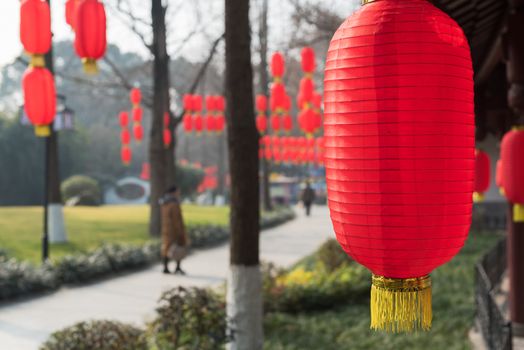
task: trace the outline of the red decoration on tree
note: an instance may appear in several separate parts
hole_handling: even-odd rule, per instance
[[[107,44],[106,39],[106,17],[104,5],[97,0],[83,0],[78,3],[76,13],[75,34],[75,49],[77,54],[82,60],[84,67],[84,71],[89,74],[96,74],[98,71],[96,61],[104,56]]]
[[[205,121],[205,127],[208,132],[211,132],[218,131],[217,128],[217,120],[213,114],[208,114]]]
[[[141,94],[141,90],[138,88],[132,88],[130,92],[130,101],[134,108],[138,108],[141,102],[142,95]]]
[[[128,126],[129,121],[129,117],[128,112],[124,111],[121,111],[119,115],[119,122],[121,127],[123,128]]]
[[[143,139],[143,129],[141,124],[139,123],[135,123],[133,126],[133,134],[136,141],[140,143]]]
[[[125,145],[123,145],[121,149],[121,159],[123,164],[127,166],[128,165],[131,163],[132,157],[132,152],[129,146]]]
[[[121,131],[120,138],[121,136],[121,141],[122,145],[129,145],[130,143],[131,137],[128,129],[127,128],[123,128]]]
[[[308,106],[312,105],[315,93],[314,89],[315,89],[314,83],[312,79],[305,77],[307,78],[302,78],[300,82],[298,102],[302,104],[298,106],[301,108],[310,107]]]
[[[279,80],[283,77],[285,70],[285,64],[283,56],[280,52],[275,52],[272,57],[271,62],[271,73],[275,80]]]
[[[36,67],[45,67],[44,56],[51,48],[51,28],[50,11],[48,3],[44,0],[22,0],[20,7],[20,39],[25,50],[31,57],[30,65]]]
[[[221,134],[224,130],[226,121],[224,113],[225,113],[226,107],[226,102],[224,96],[215,96],[215,107],[217,111],[217,115],[215,118],[215,125],[216,131]]]
[[[509,202],[513,204],[513,220],[520,223],[524,222],[524,152],[524,127],[516,127],[505,135],[501,144],[501,155],[503,180],[502,180],[504,191]]]
[[[51,73],[45,68],[33,67],[29,67],[23,75],[22,82],[24,98],[24,109],[28,118],[35,128],[35,135],[42,137],[50,136],[50,125],[54,120],[56,112],[56,95],[54,79]]]
[[[313,74],[316,68],[315,55],[315,54],[314,50],[310,47],[306,47],[302,49],[301,54],[301,59],[302,69],[305,73],[312,74]]]
[[[489,156],[484,151],[480,150],[476,150],[475,155],[475,171],[474,194],[473,198],[475,202],[481,202],[484,198],[484,193],[488,190],[490,183],[490,170],[491,168]]]
[[[215,96],[211,95],[207,95],[205,100],[206,102],[206,108],[208,113],[213,112],[215,111],[216,107],[216,100]]]
[[[261,114],[259,114],[256,118],[256,127],[260,134],[262,134],[266,133],[267,129],[267,118],[265,115]]]
[[[382,0],[369,3],[344,22],[334,35],[326,58],[324,104],[325,162],[329,205],[334,228],[339,242],[346,252],[373,272],[371,299],[371,328],[392,331],[410,331],[417,328],[426,330],[431,327],[431,293],[429,273],[452,258],[462,247],[469,231],[474,180],[474,130],[473,73],[469,46],[461,28],[447,15],[427,1],[415,0]]]

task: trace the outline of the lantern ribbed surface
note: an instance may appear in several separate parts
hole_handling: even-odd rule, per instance
[[[346,252],[376,275],[394,279],[423,278],[433,270],[451,259],[463,246],[470,226],[475,165],[473,74],[469,46],[461,28],[448,16],[425,0],[380,0],[365,5],[342,24],[331,41],[326,60],[324,107],[325,163],[330,213],[338,241]],[[403,320],[393,326],[373,327],[400,331],[411,330]],[[413,321],[412,327],[428,328],[425,316]]]
[[[505,135],[501,144],[501,152],[502,168],[501,172],[503,177],[502,182],[506,196],[509,202],[513,204],[513,220],[520,223],[524,222],[524,156],[522,152],[524,148],[524,127],[516,127]]]

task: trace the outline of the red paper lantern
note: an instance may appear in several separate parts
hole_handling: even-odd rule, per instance
[[[215,117],[215,129],[218,133],[222,133],[224,131],[225,127],[225,117],[223,114],[219,114],[219,115]]]
[[[121,130],[121,132],[120,136],[122,145],[127,145],[130,143],[131,137],[128,129],[126,128],[125,128]]]
[[[135,123],[140,123],[142,120],[143,112],[142,108],[138,107],[132,109],[132,118]]]
[[[96,61],[104,56],[107,44],[106,37],[106,17],[104,5],[97,0],[83,0],[78,3],[76,11],[75,24],[75,49],[77,54],[82,60],[84,67],[84,71],[89,74],[94,74],[98,72]]]
[[[484,197],[484,193],[488,190],[490,182],[490,170],[491,168],[489,156],[484,151],[480,150],[476,150],[475,155],[475,172],[474,193],[473,197],[475,202],[481,202]]]
[[[197,133],[201,133],[202,132],[204,127],[204,123],[203,118],[201,114],[195,114],[193,119],[193,123],[194,129]]]
[[[142,165],[142,169],[140,177],[142,180],[149,181],[150,179],[150,164],[148,163],[143,163]]]
[[[322,101],[322,97],[319,93],[315,92],[314,91],[313,96],[312,103],[314,108],[318,110],[322,109],[321,108]]]
[[[274,111],[272,112],[283,110],[283,109],[286,104],[286,92],[285,87],[282,83],[278,82],[273,84],[271,88],[270,103],[271,110]]]
[[[188,113],[187,112],[184,116],[183,121],[183,127],[185,132],[188,133],[192,132],[193,130],[193,118],[192,114]]]
[[[164,126],[164,128],[169,128],[170,122],[170,117],[169,112],[164,112],[163,120]]]
[[[447,15],[426,0],[382,0],[370,2],[343,23],[332,39],[326,59],[324,104],[325,162],[329,205],[335,233],[342,248],[358,262],[373,271],[371,298],[371,328],[393,331],[406,331],[431,328],[431,293],[429,273],[452,258],[462,247],[469,231],[475,164],[473,77],[470,49],[461,28]]]
[[[314,90],[315,88],[313,80],[309,78],[302,78],[300,82],[299,93],[300,99],[302,104],[303,105],[298,107],[304,108],[304,104],[309,103],[307,104],[312,104],[314,98],[315,92]]]
[[[274,78],[276,78],[276,80],[280,80],[283,76],[285,71],[285,64],[283,56],[280,52],[276,52],[272,55],[271,62],[271,73]]]
[[[259,113],[265,113],[267,110],[267,97],[264,95],[257,95],[256,98],[256,108]]]
[[[183,107],[185,111],[190,111],[194,110],[193,103],[193,96],[190,94],[185,94],[183,97]]]
[[[127,166],[128,165],[131,163],[132,157],[132,153],[131,149],[127,145],[123,145],[121,149],[121,159],[123,164]]]
[[[119,122],[121,127],[124,128],[128,126],[129,120],[129,116],[127,112],[125,111],[121,111],[119,115]]]
[[[303,132],[309,137],[313,136],[312,135],[315,131],[315,127],[316,123],[315,120],[316,116],[314,111],[311,109],[306,109],[299,113],[298,120],[299,125]]]
[[[71,29],[75,30],[76,22],[76,12],[79,0],[67,0],[65,6],[65,16],[66,22],[71,28]]]
[[[206,104],[206,110],[209,112],[207,113],[212,113],[216,108],[216,101],[215,96],[209,95],[207,95],[205,100]]]
[[[224,96],[215,96],[215,107],[217,111],[221,112],[225,112],[226,106],[226,102]]]
[[[192,95],[192,105],[193,111],[197,111],[198,112],[202,111],[203,107],[202,95]]]
[[[502,161],[500,158],[496,163],[496,184],[499,189],[501,195],[504,196],[505,196],[503,183],[503,166]]]
[[[210,132],[218,131],[217,129],[217,125],[215,116],[212,114],[208,114],[205,121],[205,126],[207,131]]]
[[[503,180],[502,180],[504,191],[509,202],[513,204],[513,220],[520,223],[524,222],[524,149],[524,127],[516,127],[505,135],[501,144],[501,150],[502,168]]]
[[[264,134],[267,130],[267,118],[265,115],[261,114],[259,114],[256,118],[256,127],[260,134]]]
[[[130,99],[131,103],[135,109],[136,108],[140,106],[142,96],[141,94],[141,90],[138,88],[132,88],[130,92]]]
[[[277,114],[273,114],[271,117],[270,122],[271,120],[271,127],[274,132],[277,133],[280,131],[281,125],[281,119],[279,115]]]
[[[24,48],[31,56],[31,65],[37,67],[45,67],[44,55],[51,49],[51,28],[50,11],[48,3],[44,0],[22,0],[20,7],[20,39]]]
[[[52,74],[45,68],[33,67],[29,67],[23,75],[22,82],[24,98],[24,109],[28,118],[35,128],[35,135],[42,137],[50,136],[50,125],[54,120],[56,112],[56,93],[54,80]]]
[[[314,50],[310,47],[306,47],[302,49],[301,53],[301,57],[302,69],[305,73],[312,74],[315,70],[316,66],[315,59],[315,54]]]
[[[143,139],[143,128],[141,124],[139,123],[135,123],[133,126],[133,133],[134,137],[137,142],[141,142]]]
[[[172,136],[171,132],[168,128],[164,128],[163,133],[163,139],[164,145],[166,148],[170,146],[172,141]]]
[[[282,125],[281,125],[283,130],[289,133],[290,132],[292,131],[293,127],[293,121],[291,115],[287,114],[285,114],[282,118]]]

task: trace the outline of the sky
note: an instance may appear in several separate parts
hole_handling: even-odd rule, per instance
[[[168,14],[170,48],[174,50],[180,47],[180,43],[192,30],[197,29],[204,32],[195,36],[177,52],[193,61],[199,61],[207,54],[207,48],[222,29],[223,0],[166,0],[170,6]],[[0,52],[0,67],[13,61],[20,53],[22,49],[19,39],[19,0],[2,0],[0,4],[0,25],[2,30]],[[108,42],[115,44],[124,51],[138,53],[145,57],[147,56],[147,51],[138,37],[130,31],[123,18],[111,7],[115,0],[105,1],[108,21]],[[269,38],[270,44],[278,47],[279,41],[285,36],[291,8],[285,0],[270,0],[269,25],[274,36]],[[52,28],[54,35],[54,40],[73,39],[73,33],[65,22],[64,9],[65,0],[52,0]],[[330,0],[329,6],[336,7],[339,13],[349,15],[351,11],[360,0]],[[129,0],[136,15],[147,18],[150,10],[150,2],[142,0]],[[252,7],[259,6],[260,0],[252,0]],[[144,29],[146,36],[150,34]]]

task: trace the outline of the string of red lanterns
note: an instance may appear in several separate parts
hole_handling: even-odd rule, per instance
[[[205,97],[205,106],[206,112],[204,118],[203,103],[203,97],[200,95],[185,94],[183,98],[183,102],[184,114],[182,122],[184,132],[189,133],[195,132],[197,136],[204,132],[220,134],[225,130],[225,97],[218,95],[209,95]]]

